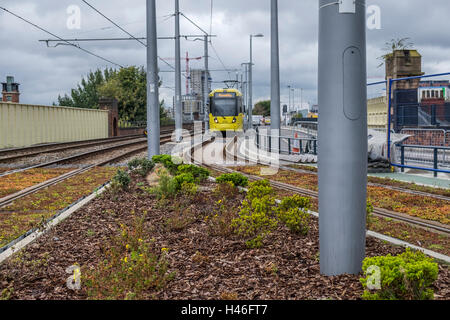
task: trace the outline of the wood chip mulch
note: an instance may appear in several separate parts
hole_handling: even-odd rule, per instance
[[[75,264],[80,264],[82,271],[97,265],[102,258],[102,248],[112,236],[119,233],[119,223],[130,224],[133,215],[147,211],[146,226],[149,239],[155,238],[158,246],[170,249],[168,254],[170,271],[176,271],[176,277],[161,291],[149,293],[149,297],[160,299],[265,299],[272,300],[325,299],[360,299],[363,292],[359,279],[361,275],[347,275],[331,277],[320,276],[317,219],[313,221],[308,237],[298,236],[281,226],[266,239],[263,249],[247,250],[243,241],[233,237],[212,236],[208,232],[208,226],[203,218],[198,218],[181,231],[167,231],[166,220],[175,214],[175,207],[173,203],[162,207],[155,198],[140,189],[145,179],[134,177],[129,191],[116,196],[106,193],[94,200],[25,249],[0,266],[0,294],[9,293],[9,299],[88,299],[85,287],[77,292],[66,288],[66,280],[70,275],[65,272],[66,268]],[[209,191],[215,187],[212,183],[206,183],[202,191],[189,203],[196,218],[212,214],[217,206],[215,202],[220,198]],[[447,265],[439,265],[439,278],[435,285],[435,299],[450,300],[450,273]],[[372,238],[367,238],[366,256],[372,256],[402,253],[404,248],[394,247]],[[236,205],[243,199],[243,195],[238,195],[230,202]],[[186,203],[186,199],[177,199],[177,205],[181,201]]]

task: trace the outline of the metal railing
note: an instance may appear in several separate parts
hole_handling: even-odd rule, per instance
[[[392,150],[400,151],[400,157],[396,156],[392,156],[391,152],[391,148],[388,148],[388,157],[393,167],[400,167],[403,172],[405,168],[421,170],[434,172],[434,175],[437,176],[438,172],[450,173],[446,155],[450,149],[448,146],[448,132],[427,137],[424,133],[427,130],[423,130],[415,137],[410,137],[407,143],[396,145]],[[401,82],[419,83],[422,79],[435,77],[450,76],[450,73],[445,73],[389,79],[383,83],[387,83],[388,107],[388,129],[394,123],[394,128],[399,124],[397,119],[398,115],[394,115],[392,111],[399,106],[401,107],[404,103],[398,103],[393,95],[394,91],[394,84]],[[425,122],[417,119],[417,126],[414,124],[412,129],[417,131],[421,129],[419,123],[420,121]],[[387,131],[388,137],[387,136],[388,145],[391,145],[391,131]],[[436,123],[434,130],[442,132]],[[429,140],[428,144],[432,144],[431,146],[419,145],[425,144],[427,139]],[[404,132],[409,130],[406,125],[401,128],[406,130]],[[443,142],[436,142],[441,138]],[[430,122],[430,126],[436,119]],[[435,144],[441,144],[440,146]]]
[[[401,168],[402,173],[406,169],[414,169],[434,172],[434,176],[437,177],[438,172],[450,173],[450,162],[447,161],[446,154],[450,149],[450,147],[438,146],[409,145],[402,144],[397,144],[396,148],[400,150],[400,164],[391,164],[395,167]]]
[[[317,138],[318,132],[318,124],[317,119],[310,119],[314,121],[300,120],[298,120],[294,122],[293,121],[293,126],[295,129],[307,134],[308,135]]]
[[[256,137],[256,144],[259,149],[270,152],[278,152],[279,154],[298,155],[308,154],[313,155],[317,155],[317,139],[305,138],[299,138],[283,136],[278,136],[262,134],[257,130]],[[299,151],[293,150],[295,149]]]

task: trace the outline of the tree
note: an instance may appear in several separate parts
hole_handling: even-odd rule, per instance
[[[146,121],[146,73],[144,69],[133,66],[125,68],[122,68],[117,72],[107,81],[102,85],[98,89],[99,96],[107,98],[114,98],[118,100],[119,104],[119,118],[124,121],[136,122],[138,121]]]
[[[270,110],[271,102],[270,100],[266,100],[264,101],[260,101],[256,103],[253,109],[252,114],[255,115],[270,116]]]
[[[111,78],[116,72],[115,70],[111,69],[106,69],[102,72],[99,68],[93,72],[92,71],[85,77],[87,78],[82,78],[81,83],[77,85],[77,88],[71,90],[71,94],[69,97],[66,93],[62,98],[59,94],[58,99],[58,105],[63,106],[72,107],[94,109],[98,108],[99,95],[98,97],[98,88]]]
[[[121,121],[134,122],[146,121],[146,117],[147,111],[146,72],[143,67],[130,66],[132,67],[122,68],[118,70],[114,69],[98,70],[94,72],[90,72],[86,79],[83,78],[76,89],[72,89],[71,96],[66,95],[63,97],[58,96],[59,105],[71,107],[90,108],[98,108],[98,104],[99,98],[114,98],[118,100],[119,118]],[[167,113],[164,107],[164,101],[160,102],[160,113],[161,119],[167,118]]]
[[[386,53],[379,57],[377,59],[382,61],[378,67],[380,67],[384,65],[386,60],[394,51],[399,50],[408,50],[406,49],[411,48],[415,45],[411,42],[409,42],[410,38],[399,38],[395,39],[392,39],[388,42],[385,43],[385,48],[384,46],[383,51]]]

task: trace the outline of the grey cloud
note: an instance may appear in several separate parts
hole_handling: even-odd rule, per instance
[[[106,67],[107,63],[68,46],[49,48],[36,40],[50,37],[6,13],[0,11],[0,38],[3,48],[0,54],[0,81],[8,75],[14,75],[22,85],[22,101],[26,103],[50,104],[56,100],[58,94],[68,93],[79,81],[82,76],[99,67]],[[368,5],[375,4],[381,6],[382,30],[367,30],[368,51],[368,74],[370,78],[384,76],[383,68],[377,68],[384,43],[392,38],[409,36],[423,55],[424,71],[428,73],[450,71],[450,39],[446,35],[450,5],[449,0],[435,0],[427,2],[419,0],[367,0]],[[270,69],[270,2],[266,0],[214,0],[213,33],[219,36],[212,41],[227,68],[240,68],[241,63],[249,61],[249,33],[264,33],[264,38],[254,40],[254,101],[269,97]],[[316,102],[317,90],[317,55],[318,13],[316,0],[279,0],[280,41],[282,96],[283,103],[287,102],[288,95],[286,87],[289,83],[296,88],[304,88],[304,101]],[[1,5],[63,37],[121,37],[126,35],[78,0],[3,0]],[[120,1],[116,0],[90,0],[92,4],[127,30],[137,36],[145,36],[145,0]],[[122,65],[145,65],[145,48],[137,42],[103,42],[99,43],[79,43],[83,47]],[[210,27],[210,0],[181,0],[180,5],[183,12],[208,32]],[[174,5],[172,0],[157,0],[159,35],[172,35],[174,30],[172,13]],[[82,16],[82,30],[68,30],[66,26],[66,8],[73,4],[80,5]],[[187,50],[191,57],[203,56],[203,46],[201,42],[182,41],[183,56]],[[159,56],[166,58],[174,58],[174,41],[159,40]],[[160,73],[165,87],[173,87],[174,75],[170,73]],[[182,18],[182,33],[202,33]],[[210,50],[211,59],[210,64],[212,69],[221,69],[222,65],[212,50]],[[162,88],[161,97],[171,102],[172,90]],[[226,80],[229,74],[217,72],[213,74],[214,81]],[[192,61],[192,67],[202,67],[203,61]],[[160,62],[160,69],[165,70],[171,69]]]

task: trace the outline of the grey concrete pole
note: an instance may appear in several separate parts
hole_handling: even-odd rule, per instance
[[[205,134],[209,129],[209,110],[208,106],[209,98],[209,88],[208,90],[209,84],[209,63],[208,58],[209,60],[208,51],[208,38],[207,34],[204,38],[204,61],[205,65],[204,66],[205,70],[204,85],[204,108],[205,116],[204,120],[205,124]]]
[[[180,38],[180,19],[179,4],[179,0],[175,0],[175,119],[176,139],[177,143],[181,141],[183,120],[182,118],[181,89],[181,65]]]
[[[271,124],[272,136],[274,133],[279,136],[280,130],[281,119],[280,108],[280,82],[279,59],[279,48],[278,25],[278,0],[271,0],[271,105],[270,109],[271,119]]]
[[[252,57],[252,41],[253,35],[250,35],[250,55],[249,72],[249,88],[248,93],[249,97],[248,102],[249,100],[247,115],[248,113],[248,125],[247,129],[251,129],[253,127],[252,120],[252,102],[253,104],[252,97],[252,84],[253,86],[252,79],[252,64],[253,66]]]
[[[159,100],[159,90],[158,85],[159,83],[158,68],[157,39],[156,12],[155,0],[147,0],[147,79],[147,130],[148,138],[147,136],[148,148],[148,158],[150,159],[155,155],[160,155],[160,123]]]
[[[367,114],[365,0],[346,0],[338,2],[334,0],[319,0],[319,64],[318,85],[319,127],[318,139],[319,197],[320,269],[323,275],[357,274],[361,271],[362,261],[365,256],[366,198],[367,188]]]

